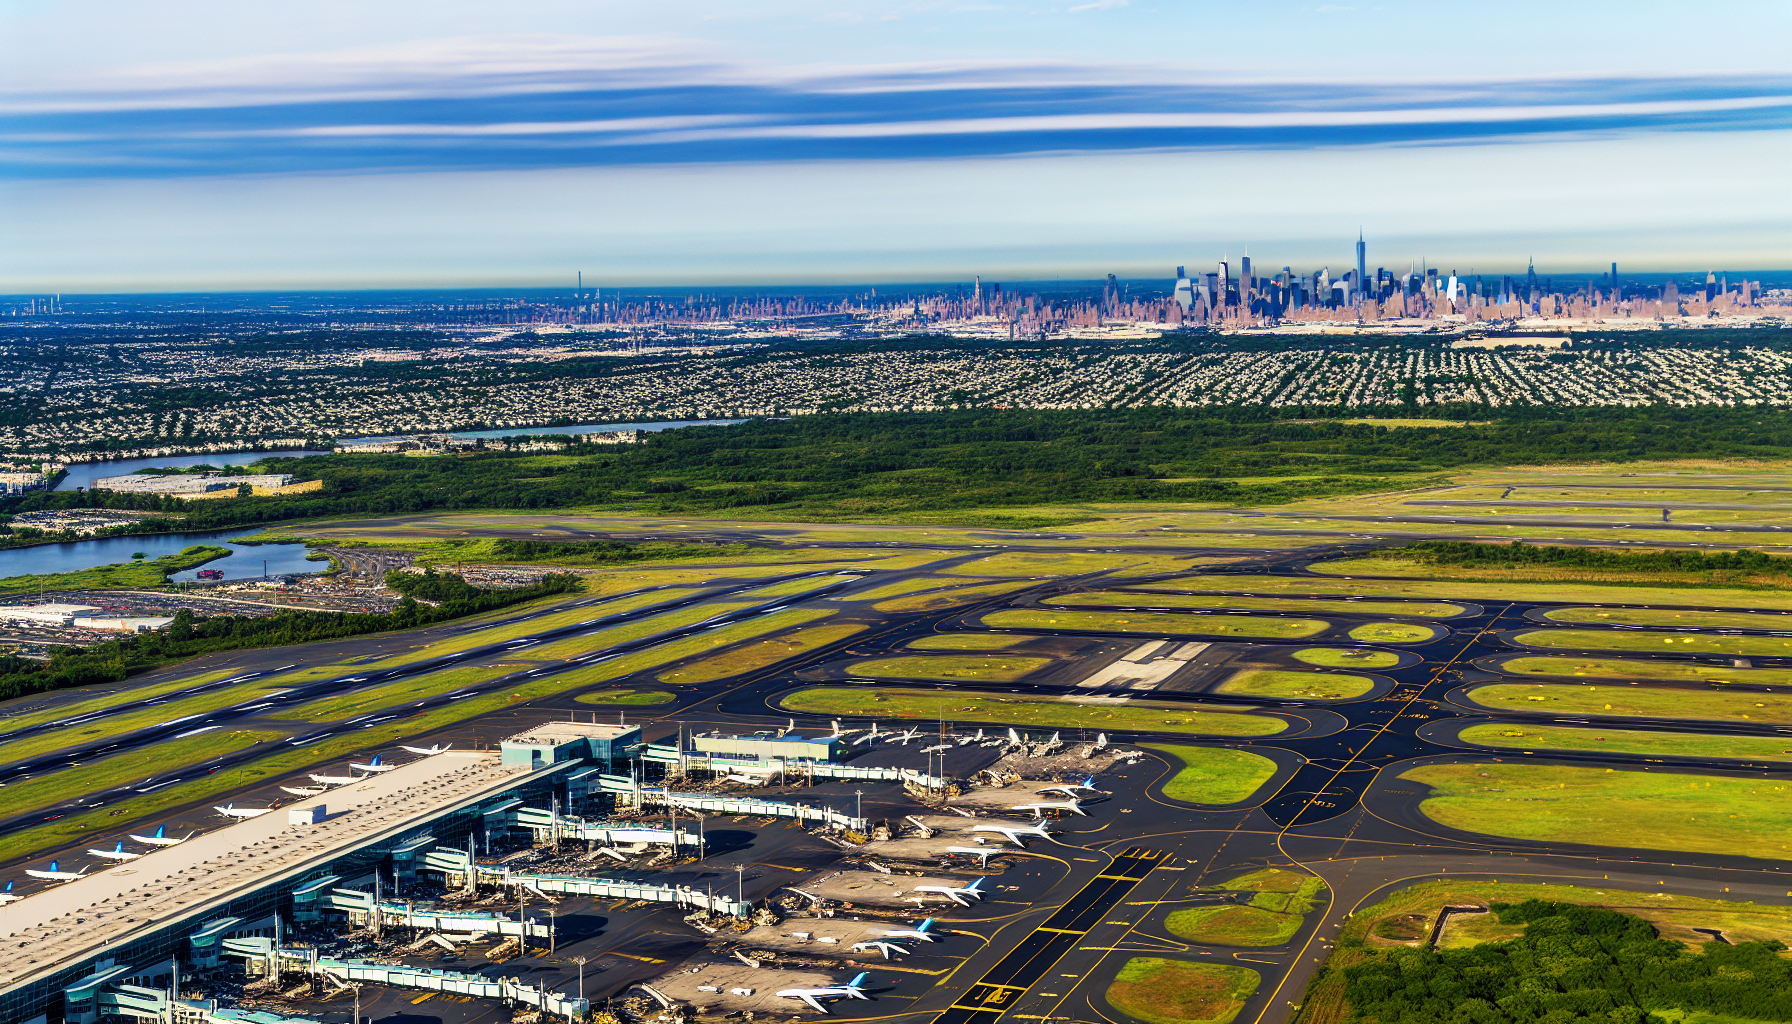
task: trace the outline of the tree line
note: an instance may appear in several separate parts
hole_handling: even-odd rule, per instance
[[[1519,540],[1509,544],[1456,541],[1423,541],[1385,552],[1389,555],[1403,555],[1429,564],[1477,568],[1512,568],[1542,566],[1583,569],[1657,571],[1692,571],[1723,570],[1776,575],[1792,571],[1792,557],[1771,555],[1746,549],[1731,551],[1703,551],[1696,549],[1671,549],[1656,551],[1632,551],[1530,544]]]

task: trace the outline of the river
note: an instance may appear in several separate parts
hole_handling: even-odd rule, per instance
[[[325,453],[320,451],[302,450],[251,451],[182,456],[171,456],[76,464],[69,466],[65,477],[55,486],[54,490],[69,490],[91,486],[96,479],[134,473],[147,468],[172,467],[243,465],[272,457],[295,457]]]

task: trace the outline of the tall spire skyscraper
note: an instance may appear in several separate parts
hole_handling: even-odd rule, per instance
[[[1356,245],[1356,275],[1355,286],[1359,300],[1369,294],[1369,286],[1366,274],[1366,247],[1361,230],[1359,228],[1359,239]]]

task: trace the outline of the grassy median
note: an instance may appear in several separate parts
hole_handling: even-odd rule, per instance
[[[1471,726],[1458,733],[1459,740],[1481,746],[1509,749],[1574,751],[1647,756],[1785,761],[1792,760],[1792,737],[1759,737],[1711,734],[1541,726],[1520,726],[1491,723]]]
[[[1468,692],[1469,699],[1482,706],[1495,709],[1552,714],[1593,715],[1774,724],[1792,722],[1792,694],[1587,684],[1493,684],[1476,687]]]
[[[903,719],[909,718],[1044,728],[1249,737],[1274,735],[1288,730],[1285,722],[1271,716],[1179,703],[1130,701],[1125,704],[1089,704],[1059,700],[968,694],[962,691],[888,688],[816,687],[791,693],[779,702],[786,711],[824,715]]]
[[[1148,748],[1165,754],[1183,765],[1163,787],[1164,795],[1172,799],[1199,805],[1222,805],[1235,804],[1249,799],[1277,773],[1277,765],[1272,759],[1248,751],[1231,748],[1167,744],[1145,744]]]
[[[1713,654],[1737,656],[1792,656],[1792,640],[1773,637],[1685,634],[1647,631],[1621,631],[1565,629],[1543,629],[1517,634],[1513,639],[1517,643],[1532,647],[1590,650],[1650,651],[1679,654]]]
[[[864,625],[844,623],[807,627],[729,649],[710,657],[661,672],[658,678],[663,682],[681,684],[709,682],[771,667],[778,663],[845,639],[866,629]],[[809,611],[816,619],[830,612]]]
[[[966,680],[997,682],[1013,682],[1053,663],[1051,658],[998,655],[983,656],[963,655],[936,655],[932,656],[898,656],[856,662],[848,667],[849,673],[866,676],[949,681]]]
[[[1168,635],[1300,639],[1323,632],[1330,624],[1322,620],[1228,615],[1224,616],[1182,615],[1171,613],[1093,612],[1033,609],[1006,609],[982,615],[981,622],[990,627],[1027,629],[1050,628],[1070,630]]]
[[[1392,615],[1410,615],[1424,617],[1447,617],[1462,614],[1466,609],[1459,605],[1437,602],[1326,600],[1213,594],[1180,594],[1148,592],[1094,591],[1056,596],[1041,603],[1056,606],[1120,606],[1134,608],[1157,608],[1235,609]]]
[[[1322,667],[1372,669],[1392,667],[1400,663],[1401,656],[1396,653],[1369,649],[1329,648],[1307,648],[1293,652],[1295,660]]]
[[[1315,672],[1272,669],[1248,669],[1236,673],[1211,691],[1217,693],[1278,699],[1325,700],[1343,700],[1359,697],[1373,689],[1374,681],[1367,677],[1343,673]]]
[[[1677,626],[1693,628],[1740,629],[1771,631],[1792,631],[1792,615],[1767,613],[1705,611],[1679,608],[1610,608],[1576,607],[1554,609],[1545,613],[1546,618],[1557,622],[1649,626]]]
[[[1576,766],[1483,763],[1420,766],[1399,777],[1431,787],[1433,793],[1421,803],[1422,812],[1436,822],[1462,831],[1532,841],[1792,860],[1792,802],[1786,781],[1658,771],[1636,771]]]
[[[1741,668],[1696,663],[1600,657],[1582,658],[1555,656],[1529,656],[1508,659],[1499,666],[1504,673],[1516,675],[1577,677],[1771,685],[1792,685],[1792,669],[1770,668]]]
[[[1125,1016],[1152,1024],[1231,1024],[1260,984],[1261,976],[1249,968],[1206,962],[1195,962],[1149,957],[1133,957],[1123,966],[1104,994],[1108,1003]]]

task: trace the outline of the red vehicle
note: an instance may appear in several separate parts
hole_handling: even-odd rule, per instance
[[[196,573],[197,579],[208,580],[220,580],[224,578],[224,571],[217,569],[203,569]]]

